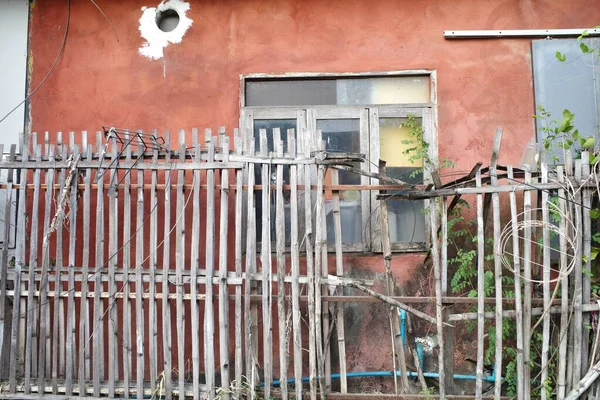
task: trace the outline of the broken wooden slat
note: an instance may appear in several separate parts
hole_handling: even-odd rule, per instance
[[[431,249],[433,264],[435,284],[436,302],[436,316],[435,321],[437,328],[437,334],[438,338],[443,338],[444,333],[443,324],[443,307],[441,299],[442,295],[441,270],[439,254],[439,244],[436,235],[438,228],[438,214],[439,210],[436,198],[430,201],[429,210],[431,234]],[[438,362],[439,383],[445,382],[445,374],[444,341],[439,339]],[[439,395],[442,400],[445,396],[445,384],[439,384]]]
[[[299,268],[299,249],[298,230],[299,226],[298,215],[298,200],[297,183],[299,170],[297,166],[293,165],[289,169],[291,190],[290,195],[290,247],[291,267],[292,283],[291,281],[292,309],[293,345],[294,351],[294,384],[296,399],[302,398],[302,361],[303,357],[301,316],[299,299],[300,293],[299,277],[300,273]],[[287,135],[288,153],[291,158],[296,158],[296,138],[293,130],[288,130]]]
[[[192,345],[192,369],[193,373],[192,380],[193,396],[194,400],[200,397],[199,381],[200,367],[200,338],[199,313],[198,302],[196,298],[198,286],[193,280],[190,285],[191,303],[190,307],[192,331],[191,333]],[[192,200],[193,214],[192,218],[191,255],[191,265],[190,276],[194,278],[198,276],[199,261],[200,233],[200,170],[195,170],[193,174],[193,194]],[[192,140],[194,148],[194,154],[197,160],[200,154],[200,147],[197,142],[197,132],[192,130]]]
[[[401,375],[401,390],[399,391],[397,387],[397,378],[394,372],[394,382],[396,386],[396,394],[408,392],[409,386],[404,349],[404,345],[401,341],[399,329],[400,329],[400,323],[397,309],[390,307],[389,312],[390,329],[391,333],[394,371],[399,367]],[[379,221],[381,228],[381,247],[384,261],[386,277],[386,296],[394,296],[394,280],[391,268],[391,261],[392,257],[389,226],[387,201],[381,201],[379,205]],[[386,175],[386,162],[380,159],[378,168],[380,175]],[[334,212],[339,211],[339,204],[335,205],[335,201],[339,202],[339,193],[334,199]],[[336,237],[336,258],[338,255],[338,240],[341,246],[341,238]],[[336,216],[334,213],[334,223],[340,226],[340,235],[341,233],[341,223],[335,222]],[[341,247],[339,252],[341,257]],[[337,175],[335,179],[337,184]]]
[[[122,191],[123,213],[122,227],[123,231],[122,260],[124,279],[120,290],[124,294],[122,318],[122,332],[121,337],[123,352],[123,383],[125,388],[124,397],[129,400],[130,394],[130,383],[132,376],[132,355],[133,351],[132,340],[132,331],[133,327],[132,314],[132,307],[129,295],[131,291],[131,243],[132,238],[131,233],[131,171],[127,170],[122,180],[123,187]],[[125,163],[132,163],[132,145],[127,145],[123,150],[125,153]],[[111,179],[111,191],[120,180],[118,174],[116,180]],[[130,136],[126,132],[124,140],[130,140]],[[115,193],[121,189],[116,188]]]
[[[54,194],[53,189],[47,189],[46,188],[44,206],[44,219],[43,228],[44,236],[42,240],[42,266],[40,288],[40,335],[38,377],[38,387],[44,386],[44,379],[51,371],[46,367],[51,360],[50,345],[49,341],[50,337],[49,323],[50,311],[49,303],[47,295],[49,282],[48,278],[50,266],[50,236],[49,232],[52,209],[52,202]],[[54,169],[49,169],[45,171],[47,185],[52,188],[54,181]],[[48,147],[48,155],[49,159],[54,159],[54,146]]]
[[[255,365],[258,354],[257,314],[256,307],[256,303],[251,303],[251,295],[256,292],[255,284],[251,276],[256,273],[256,219],[255,196],[253,192],[255,177],[255,167],[253,163],[249,163],[247,175],[248,182],[247,207],[247,222],[246,261],[246,265],[245,298],[244,306],[245,324],[246,373],[247,378],[250,382],[250,395],[253,399],[255,395],[255,385],[258,384],[258,377],[255,376]],[[249,155],[254,154],[254,138],[249,142]]]
[[[281,399],[288,399],[288,383],[287,374],[289,357],[288,359],[287,323],[285,301],[285,285],[284,281],[285,271],[285,214],[283,192],[283,166],[279,164],[276,168],[276,183],[277,187],[275,195],[276,205],[275,229],[276,249],[276,261],[278,281],[277,286],[278,334],[279,332],[279,361],[280,367],[279,374],[281,393]],[[280,130],[276,127],[273,131],[273,143],[277,157],[283,157],[283,143]]]
[[[21,303],[18,294],[21,289],[21,265],[16,263],[14,268],[15,272],[14,286],[13,307],[11,337],[11,355],[15,355],[18,347],[19,331],[20,307]],[[17,357],[12,356],[10,359],[9,372],[9,393],[16,393],[17,387],[16,375],[17,373],[17,364],[18,362]]]
[[[158,328],[156,294],[157,283],[156,280],[156,272],[158,269],[158,260],[157,256],[158,248],[158,199],[156,186],[158,178],[158,174],[157,170],[152,170],[151,175],[150,200],[150,225],[149,248],[150,252],[149,256],[149,272],[150,276],[149,293],[150,298],[149,303],[149,361],[150,387],[155,388],[158,372],[158,342],[157,344]],[[152,152],[154,163],[158,162],[158,151],[155,147]],[[152,133],[156,136],[156,130]]]
[[[69,172],[69,176],[66,184],[70,185],[69,218],[69,245],[68,268],[68,293],[66,323],[66,379],[65,386],[67,395],[72,394],[72,386],[77,358],[77,353],[75,313],[75,306],[74,293],[75,289],[74,274],[74,266],[76,262],[76,252],[78,247],[77,238],[77,231],[78,195],[77,186],[79,175],[76,163],[79,162],[80,155],[78,145],[71,148],[76,157],[75,166]]]
[[[183,301],[184,284],[183,279],[183,271],[185,267],[185,208],[186,204],[184,197],[183,183],[185,182],[185,172],[179,169],[176,190],[176,236],[176,246],[175,250],[176,264],[176,294],[177,292],[176,309],[177,343],[178,375],[179,393],[185,393],[185,372],[186,368],[185,345],[185,311]],[[185,142],[185,132],[180,129],[179,136],[179,163],[185,162],[186,147]]]
[[[212,280],[206,282],[206,294],[205,311],[204,315],[205,321],[204,327],[205,333],[204,337],[205,367],[206,384],[209,389],[209,398],[213,399],[216,393],[215,388],[215,379],[214,368],[215,364],[214,349],[214,317],[213,294],[214,292]],[[207,188],[206,213],[206,236],[205,257],[206,272],[207,276],[213,276],[214,272],[214,246],[215,224],[215,194],[214,187],[215,179],[213,170],[207,170],[206,175]],[[209,160],[210,163],[214,159],[215,149],[215,143],[210,130],[206,130],[205,135]]]
[[[561,286],[561,313],[559,338],[558,361],[557,394],[557,399],[563,400],[567,389],[567,347],[568,340],[567,336],[570,317],[569,308],[569,276],[564,273],[559,282]],[[565,217],[569,214],[568,213],[564,188],[558,191],[559,207],[560,212],[563,216],[559,222],[559,228],[561,232],[565,232],[565,234],[560,236],[560,259],[559,270],[564,271],[566,270],[568,262],[567,258],[568,254],[567,241],[565,236],[569,234]],[[565,178],[563,166],[557,166],[556,173],[558,182],[564,184]],[[524,339],[529,339],[526,335]]]
[[[108,263],[109,291],[114,297],[117,291],[115,276],[115,270],[118,266],[119,254],[119,235],[118,230],[120,223],[118,216],[119,201],[118,194],[116,190],[111,194],[109,193],[109,258]],[[117,323],[118,314],[117,311],[117,298],[113,297],[109,300],[108,309],[109,330],[108,339],[108,375],[109,397],[114,397],[116,381],[119,375],[119,354],[117,346],[119,342],[119,331]],[[111,169],[110,178],[111,185],[118,181],[117,169]],[[113,137],[112,142],[112,160],[117,159],[117,146],[116,141]],[[129,240],[129,238],[124,238],[124,240]]]
[[[219,360],[221,375],[221,387],[226,388],[230,387],[229,368],[230,361],[229,358],[229,303],[227,283],[228,255],[228,233],[229,197],[228,193],[229,189],[229,178],[228,169],[220,170],[221,178],[219,229],[219,302],[218,306],[219,314]],[[229,158],[229,138],[225,136],[225,128],[219,128],[219,140],[224,162],[227,162]],[[222,397],[226,400],[230,398],[229,393],[225,392]]]
[[[29,394],[31,390],[31,376],[34,362],[33,358],[33,354],[37,352],[37,335],[34,330],[35,322],[35,311],[37,307],[37,302],[33,295],[35,288],[35,268],[37,267],[38,221],[39,200],[40,192],[39,186],[40,184],[40,169],[36,169],[33,174],[34,188],[32,199],[32,208],[37,211],[32,213],[31,230],[31,242],[29,254],[29,274],[28,289],[30,293],[27,300],[27,327],[25,347],[25,351],[24,390],[25,394]],[[41,146],[34,148],[34,152],[36,160],[41,159]],[[7,214],[5,224],[9,223]],[[23,236],[16,240],[24,240]]]
[[[94,281],[94,307],[93,350],[93,395],[96,397],[100,396],[100,382],[104,377],[103,361],[104,357],[104,325],[103,321],[104,309],[104,302],[100,298],[100,294],[103,290],[102,273],[96,273]],[[104,218],[105,214],[104,207],[104,174],[99,176],[100,172],[96,169],[95,174],[95,179],[98,183],[96,205],[95,232],[96,237],[95,246],[95,264],[96,270],[105,267],[104,260],[104,225]],[[100,133],[98,131],[97,138],[97,150],[100,152],[102,145]]]
[[[518,222],[518,212],[515,192],[511,192],[509,196],[511,215],[513,266],[514,274],[515,302],[515,307],[516,315],[515,319],[516,329],[516,346],[517,352],[516,357],[517,363],[516,367],[517,377],[517,398],[524,398],[525,385],[523,378],[523,339],[523,320],[521,291],[522,287],[521,282],[521,265]],[[512,166],[508,166],[508,175],[511,182],[514,176]]]
[[[495,309],[496,315],[495,328],[495,371],[502,371],[502,311],[502,299],[503,295],[502,286],[502,263],[499,254],[496,254],[500,241],[501,230],[500,221],[500,208],[499,193],[491,193],[493,224],[494,249],[494,262],[495,292],[496,302]],[[491,186],[497,185],[497,165],[502,135],[502,128],[496,129],[490,165],[490,170]],[[494,393],[496,397],[500,397],[502,381],[501,374],[497,374],[495,381],[495,389]],[[485,204],[484,206],[484,231],[486,220]]]
[[[547,224],[551,224],[548,205],[549,197],[548,192],[542,191],[541,195],[542,203],[542,217],[543,227],[542,231],[543,249],[542,285],[544,302],[546,304],[550,304],[550,284],[551,254],[550,231]],[[543,340],[541,355],[541,366],[548,365],[550,348],[550,340]],[[542,333],[546,339],[550,337],[550,313],[545,313],[543,317],[543,324]],[[541,163],[541,179],[542,183],[548,183],[548,167],[544,159]],[[541,375],[541,382],[546,382],[548,378],[548,368],[542,368]],[[541,390],[541,396],[542,400],[547,399],[549,394],[546,390]]]
[[[142,272],[145,260],[144,255],[144,226],[145,222],[144,197],[143,185],[144,179],[144,170],[139,169],[137,176],[138,187],[137,192],[136,229],[135,235],[136,239],[135,249],[136,248],[135,268],[136,272],[136,282],[135,286],[136,290],[136,347],[137,360],[136,364],[137,382],[137,395],[138,399],[143,399],[145,368],[145,331],[144,304],[142,294],[145,291],[142,279]],[[138,146],[138,159],[142,157],[144,150],[142,146]],[[155,285],[151,281],[150,286]]]
[[[55,284],[54,290],[58,292],[62,292],[62,284],[59,282],[62,274],[63,258],[63,227],[62,220],[63,216],[58,208],[61,206],[63,193],[65,189],[65,168],[59,170],[58,176],[59,188],[59,204],[56,211],[55,218],[60,218],[56,223],[56,230],[55,271],[55,275],[59,280]],[[61,336],[61,330],[59,326],[60,320],[59,318],[63,308],[63,302],[62,297],[59,299],[55,299],[53,306],[52,352],[52,394],[57,394],[58,386],[58,380],[60,364],[60,353],[63,343],[60,343],[59,336]],[[64,158],[67,152],[63,149],[60,156]],[[56,147],[62,148],[60,145]]]
[[[164,207],[163,211],[164,217],[164,231],[162,243],[163,251],[162,302],[162,310],[163,360],[164,365],[162,372],[164,383],[164,392],[167,400],[172,399],[172,379],[171,375],[172,369],[172,357],[171,324],[170,305],[168,297],[169,291],[169,279],[170,253],[171,215],[171,170],[167,169],[164,173],[165,184],[164,195]],[[171,159],[169,150],[166,155],[165,161],[169,166],[175,161]],[[170,134],[167,130],[165,140],[170,151]]]
[[[90,333],[89,325],[90,317],[89,307],[90,303],[87,297],[89,290],[89,269],[90,247],[90,221],[91,169],[85,169],[84,180],[85,188],[83,192],[83,210],[82,215],[83,225],[82,274],[83,281],[80,289],[82,297],[80,302],[79,319],[79,345],[80,349],[78,354],[79,360],[78,370],[79,386],[79,393],[85,394],[86,385],[86,381],[90,376],[90,350],[88,338]],[[93,152],[92,147],[90,146],[84,149],[86,160],[90,158]],[[41,387],[41,383],[37,387]]]
[[[523,234],[523,282],[523,336],[524,340],[523,345],[523,382],[530,382],[530,373],[531,353],[530,349],[531,327],[531,322],[532,318],[531,311],[532,287],[531,276],[532,255],[531,242],[531,227],[530,223],[531,219],[532,203],[531,191],[525,191],[523,195],[523,221],[524,225]],[[526,172],[525,179],[525,183],[529,184],[533,182],[531,172]],[[526,390],[524,399],[528,400],[530,396],[530,392]]]
[[[581,192],[582,200],[582,214],[583,226],[582,249],[583,270],[582,277],[582,304],[589,304],[591,297],[592,258],[591,255],[592,229],[592,219],[590,213],[592,209],[592,192],[589,187],[585,187]],[[589,361],[590,335],[586,327],[582,337],[582,373],[593,367],[593,361]],[[580,184],[589,180],[595,180],[590,174],[590,153],[584,150],[581,154],[581,179]],[[582,317],[582,326],[587,327],[591,325],[590,314],[584,313]]]
[[[235,346],[234,354],[235,366],[235,380],[237,384],[234,391],[235,398],[239,398],[241,394],[241,385],[243,374],[243,345],[242,328],[243,324],[242,303],[242,288],[240,284],[235,287]],[[242,190],[243,182],[243,171],[238,169],[235,173],[236,178],[235,211],[235,239],[234,250],[235,276],[241,279],[242,273],[242,259],[243,255],[242,251],[243,229],[243,194]],[[242,139],[239,135],[239,129],[234,129],[234,146],[235,154],[239,155],[242,154]]]
[[[262,224],[261,245],[261,265],[263,277],[262,284],[262,293],[263,339],[264,397],[270,398],[272,379],[273,379],[272,370],[272,330],[271,313],[272,309],[271,294],[271,274],[272,274],[270,213],[271,211],[271,191],[270,187],[271,171],[270,165],[263,164],[261,168],[261,180],[264,189],[261,194],[262,198],[262,213],[261,220]],[[260,129],[260,155],[264,157],[268,155],[267,139],[267,133],[265,129]]]

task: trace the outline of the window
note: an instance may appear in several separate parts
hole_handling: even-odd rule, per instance
[[[580,41],[573,39],[546,39],[532,41],[533,69],[536,107],[542,106],[550,115],[549,120],[562,120],[563,110],[567,109],[575,114],[574,125],[582,136],[595,136],[598,144],[600,127],[600,56],[597,50],[592,53],[583,53],[580,47]],[[537,142],[542,143],[545,134],[543,128],[545,120],[537,119]],[[598,49],[600,45],[600,38],[591,38],[583,40],[590,49]],[[556,145],[553,151],[562,163],[563,151]],[[563,62],[557,61],[556,52],[564,54],[567,59]]]
[[[429,143],[430,157],[435,160],[437,150],[433,123],[435,108],[435,73],[429,70],[403,73],[335,76],[326,74],[286,77],[243,76],[241,125],[247,142],[252,134],[257,139],[261,129],[266,129],[268,138],[268,152],[273,151],[273,129],[279,127],[284,143],[287,129],[294,129],[304,146],[314,146],[314,141],[302,136],[320,129],[327,151],[365,153],[367,161],[354,167],[377,174],[379,158],[387,161],[387,175],[411,183],[420,184],[428,180],[428,172],[423,170],[422,162],[411,162],[408,155],[403,153],[407,148],[405,141],[410,139],[405,123],[410,116],[423,126],[425,140]],[[342,240],[345,251],[381,251],[377,192],[347,190],[340,193],[340,210],[342,229]],[[388,202],[390,233],[393,250],[423,250],[426,245],[426,219],[424,213],[425,203],[421,201],[392,200]],[[344,185],[377,184],[379,180],[347,171],[339,171],[339,183]],[[328,243],[333,247],[334,240],[331,196],[325,193],[326,224]],[[257,192],[257,237],[260,241],[261,194]],[[330,182],[331,174],[327,174],[325,183]],[[258,138],[254,148],[259,151]]]

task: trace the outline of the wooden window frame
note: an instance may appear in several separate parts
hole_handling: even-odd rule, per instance
[[[379,118],[399,118],[414,116],[421,118],[424,131],[424,139],[429,145],[429,156],[433,163],[433,168],[438,169],[437,98],[437,75],[435,70],[412,70],[406,71],[371,72],[365,73],[303,73],[277,74],[247,74],[240,77],[240,126],[245,150],[249,145],[249,140],[254,130],[254,119],[297,119],[297,132],[303,132],[309,129],[316,129],[316,119],[328,119],[361,118],[361,152],[365,153],[369,160],[378,160],[380,154],[379,141]],[[391,77],[410,76],[412,75],[427,75],[430,79],[430,102],[413,104],[354,105],[302,106],[245,106],[245,89],[247,80],[258,79],[338,78]],[[361,194],[362,209],[361,218],[364,227],[368,225],[370,229],[363,229],[362,243],[345,243],[342,248],[346,252],[381,252],[380,227],[378,214],[376,210],[378,202],[375,198],[380,192],[362,193]],[[392,242],[392,252],[417,252],[426,251],[429,247],[429,219],[425,218],[426,243]],[[366,161],[361,168],[377,174],[377,162]],[[378,184],[377,179],[361,176],[361,184]],[[424,182],[431,182],[431,171],[427,166],[424,170]],[[429,208],[429,202],[425,200],[425,209]],[[327,250],[334,251],[334,247],[330,245]],[[299,140],[307,140],[300,135]]]

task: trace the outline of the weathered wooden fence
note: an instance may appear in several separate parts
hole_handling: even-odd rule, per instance
[[[418,189],[401,184],[373,185],[360,190],[403,189],[402,193],[381,194],[382,258],[388,278],[385,295],[368,289],[369,283],[344,278],[339,191],[350,188],[338,184],[336,167],[363,160],[362,154],[325,153],[317,131],[297,141],[294,131],[273,130],[273,151],[269,151],[266,130],[255,140],[243,140],[235,131],[232,146],[223,129],[214,137],[209,130],[200,144],[195,130],[190,144],[182,131],[177,149],[171,149],[172,138],[111,131],[96,136],[96,146],[89,145],[85,134],[78,146],[72,134],[68,144],[37,143],[36,134],[18,155],[13,147],[0,165],[8,180],[0,185],[5,218],[0,259],[0,375],[3,392],[117,397],[122,396],[253,398],[258,390],[263,397],[324,397],[329,386],[331,347],[337,348],[341,394],[349,398],[344,336],[344,301],[359,301],[358,296],[343,296],[340,286],[355,288],[427,322],[437,328],[439,396],[443,398],[453,390],[455,330],[465,320],[477,321],[476,398],[484,397],[484,350],[494,343],[494,397],[505,394],[502,358],[508,344],[501,328],[507,318],[515,321],[516,389],[518,399],[529,399],[534,391],[531,381],[548,383],[540,397],[573,398],[574,391],[586,391],[599,374],[597,336],[590,334],[591,317],[600,307],[591,301],[592,239],[595,229],[594,203],[598,192],[597,166],[589,163],[589,154],[551,170],[542,162],[540,174],[497,166],[500,133],[489,169],[475,168],[471,175],[448,184]],[[427,299],[393,295],[391,257],[385,200],[398,197],[427,199],[435,295]],[[477,298],[452,297],[449,289],[448,214],[460,197],[475,197],[477,225]],[[394,378],[401,377],[397,393],[410,392],[405,351],[412,354],[422,386],[426,385],[414,348],[398,341],[398,313],[390,312]],[[335,243],[335,275],[329,274],[325,206],[326,190],[331,194]],[[494,298],[485,296],[486,255],[493,256]],[[532,366],[531,334],[542,335],[539,363]],[[487,213],[491,212],[492,254],[485,248]],[[452,304],[476,304],[477,312],[451,313]],[[434,303],[434,317],[408,303]],[[506,296],[505,276],[512,276],[511,296]],[[485,333],[490,326],[497,327],[493,342]],[[336,329],[337,343],[329,345],[332,329]],[[326,170],[331,169],[331,184],[325,185]]]

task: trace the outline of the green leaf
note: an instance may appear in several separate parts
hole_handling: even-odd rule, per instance
[[[596,208],[590,210],[590,218],[595,219],[596,219],[600,218],[600,210]]]
[[[574,118],[574,114],[567,109],[564,109],[563,112],[563,118],[570,121],[571,120]]]
[[[598,255],[599,253],[600,255],[600,248],[592,246],[590,255],[591,261],[595,260]]]
[[[583,142],[582,147],[586,148],[590,148],[594,147],[595,141],[594,137],[589,137],[591,138],[586,139],[584,143]]]
[[[557,50],[555,55],[558,61],[563,62],[566,60],[566,56],[560,52],[558,51]]]
[[[583,53],[589,53],[590,51],[589,47],[583,42],[580,42],[580,49],[581,49]]]

